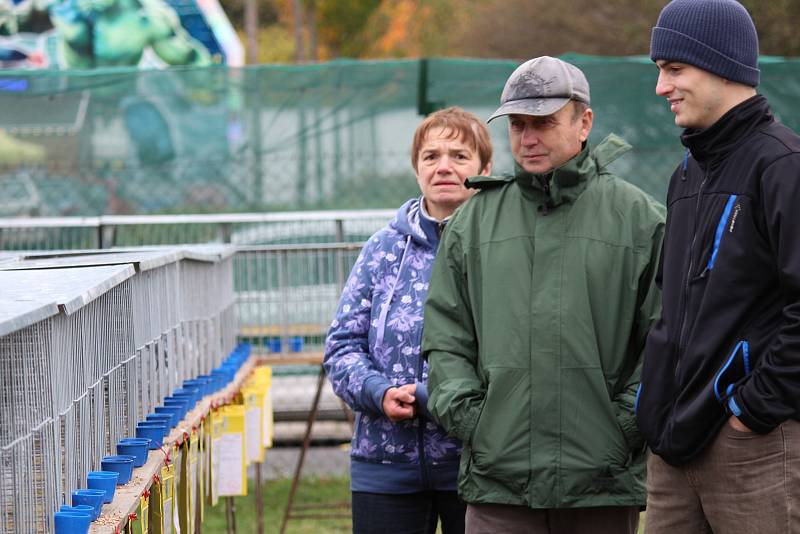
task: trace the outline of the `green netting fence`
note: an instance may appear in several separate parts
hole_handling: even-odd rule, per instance
[[[422,115],[441,106],[459,105],[485,118],[496,108],[505,80],[519,62],[512,60],[421,59],[390,61],[335,61],[316,65],[154,70],[121,69],[85,71],[0,71],[0,216],[190,213],[379,208],[393,207],[418,192],[409,159],[410,138]],[[590,81],[596,120],[591,139],[596,142],[610,132],[618,133],[634,145],[635,151],[615,164],[617,173],[661,199],[664,195],[668,176],[682,153],[677,130],[665,101],[654,94],[657,70],[647,57],[597,57],[572,55],[563,57],[582,68]],[[759,90],[769,98],[778,117],[792,128],[800,129],[800,60],[768,57],[761,60],[762,82]],[[507,173],[512,167],[504,121],[494,121],[491,128],[495,149],[494,170]]]

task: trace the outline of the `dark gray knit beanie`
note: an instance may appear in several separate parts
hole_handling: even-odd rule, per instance
[[[758,85],[760,72],[757,66],[758,58],[758,37],[753,21],[745,8],[734,0],[673,0],[663,8],[652,33],[650,59],[675,61],[692,65],[727,79],[754,87]]]

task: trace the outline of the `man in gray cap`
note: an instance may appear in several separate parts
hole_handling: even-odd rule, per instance
[[[577,67],[548,56],[527,61],[512,73],[502,93],[501,106],[490,118],[508,116],[510,143],[517,169],[511,176],[469,178],[467,184],[480,191],[456,212],[443,235],[433,272],[425,313],[423,351],[429,362],[429,411],[464,444],[459,479],[459,494],[468,504],[466,523],[468,533],[635,533],[638,525],[640,506],[644,504],[644,443],[636,428],[633,409],[645,336],[659,309],[659,294],[654,281],[663,230],[663,207],[639,189],[612,175],[607,166],[630,147],[612,134],[592,150],[587,141],[593,122],[588,81]]]
[[[767,100],[756,92],[759,81],[757,31],[747,10],[735,0],[674,0],[664,7],[652,32],[651,57],[660,70],[655,92],[666,99],[678,126],[684,128],[681,139],[687,153],[671,177],[668,193],[668,213],[660,281],[663,292],[663,316],[650,333],[645,353],[637,415],[639,426],[652,451],[648,461],[647,533],[800,533],[800,230],[800,136],[774,119]]]

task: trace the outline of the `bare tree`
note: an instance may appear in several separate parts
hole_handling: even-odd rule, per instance
[[[304,62],[307,58],[305,49],[304,28],[304,15],[303,0],[293,0],[292,7],[293,7],[295,42],[295,60],[298,62]]]
[[[628,55],[649,53],[651,31],[666,0],[560,0],[487,0],[479,3],[473,0],[470,21],[463,26],[454,48],[461,54],[478,57],[503,57],[526,58],[544,54],[557,55],[567,52],[604,55]],[[795,26],[800,17],[800,0],[741,0],[750,11],[759,33],[762,54],[779,55],[800,55],[800,35]]]
[[[604,2],[593,0],[563,0],[559,2],[548,0],[489,0],[476,5],[469,24],[465,26],[458,42],[466,55],[481,57],[533,57],[539,55],[558,55],[569,51],[588,54],[625,55],[646,53],[649,45],[650,28],[654,23],[663,4],[662,0],[608,0]]]

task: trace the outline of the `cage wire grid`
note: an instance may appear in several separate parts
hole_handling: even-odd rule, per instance
[[[62,503],[68,502],[72,491],[84,485],[87,471],[98,469],[102,456],[112,453],[112,445],[122,437],[132,435],[136,421],[142,420],[165,395],[186,379],[214,368],[234,346],[236,331],[233,298],[231,258],[199,261],[181,260],[137,273],[133,278],[119,283],[70,314],[62,313],[0,337],[0,370],[5,378],[0,386],[0,533],[52,532],[52,513]]]

